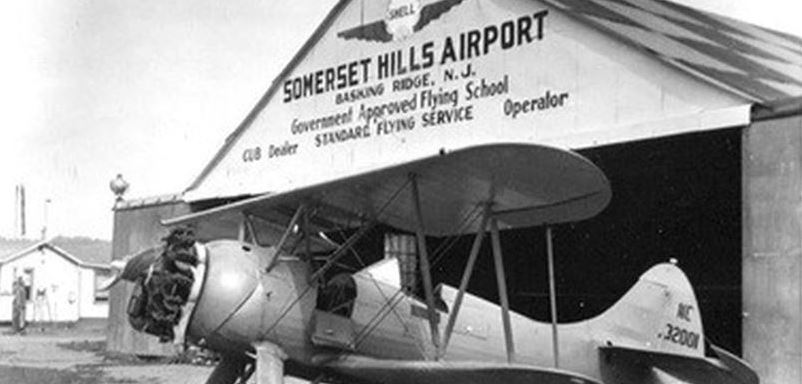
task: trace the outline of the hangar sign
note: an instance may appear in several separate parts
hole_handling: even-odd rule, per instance
[[[730,106],[742,101],[694,82],[658,63],[635,58],[640,54],[578,23],[557,10],[535,1],[491,0],[387,0],[349,3],[335,8],[323,34],[302,51],[303,56],[285,76],[277,80],[251,121],[201,178],[202,182],[186,195],[189,200],[290,190],[465,147],[496,142],[532,142],[577,148],[623,139],[622,135],[632,136],[632,126],[664,117],[675,117]],[[593,135],[604,131],[605,140]]]
[[[543,11],[460,33],[457,37],[447,36],[440,41],[430,40],[401,49],[382,52],[375,56],[357,59],[296,76],[284,81],[282,103],[292,103],[315,97],[328,98],[336,110],[333,114],[293,118],[289,131],[294,135],[314,134],[314,145],[318,147],[358,139],[363,139],[421,128],[472,121],[475,117],[474,104],[486,99],[508,95],[510,90],[510,78],[508,74],[491,74],[487,77],[478,74],[470,60],[501,51],[535,43],[543,38],[543,27],[548,11]],[[520,114],[565,105],[569,93],[549,94],[548,90],[546,95],[535,100],[514,101],[508,98],[501,100],[503,114],[515,118]],[[440,74],[429,70],[435,66],[443,68]],[[381,37],[367,35],[369,30],[362,35],[371,39]],[[385,22],[389,32],[390,24]],[[349,35],[340,32],[341,37]]]

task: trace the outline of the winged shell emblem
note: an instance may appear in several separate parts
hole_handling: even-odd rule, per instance
[[[423,29],[432,21],[438,18],[463,1],[464,0],[442,0],[421,6],[420,0],[390,0],[387,13],[383,19],[368,23],[339,32],[338,37],[345,39],[356,39],[377,42],[389,42],[402,40]]]

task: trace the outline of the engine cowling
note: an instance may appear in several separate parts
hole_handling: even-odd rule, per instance
[[[269,249],[255,247],[232,240],[218,240],[206,244],[206,268],[203,284],[187,326],[187,338],[190,342],[220,350],[243,350],[259,337],[259,331],[265,309],[263,287],[260,281],[260,275],[267,266],[267,262],[271,257]]]
[[[260,278],[274,256],[272,248],[262,248],[232,240],[217,240],[204,244],[197,242],[185,243],[180,248],[168,241],[160,255],[146,260],[132,260],[133,264],[143,265],[131,280],[136,284],[128,305],[129,322],[137,330],[157,336],[164,342],[173,341],[180,344],[185,341],[218,350],[242,350],[260,337],[261,326],[269,317],[264,289]],[[180,261],[175,258],[176,252],[184,256]]]

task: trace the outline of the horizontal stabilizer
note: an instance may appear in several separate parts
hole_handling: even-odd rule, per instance
[[[517,364],[478,362],[407,361],[397,360],[383,360],[357,356],[344,356],[328,362],[324,365],[341,374],[374,383],[393,384],[478,384],[496,383],[515,384],[599,384],[597,381],[575,373],[561,370]]]
[[[758,384],[759,380],[755,372],[738,359],[728,354],[720,358],[698,357],[693,357],[661,352],[618,347],[599,347],[603,364],[602,373],[605,381],[621,383],[651,383],[655,384],[682,383],[717,384]],[[715,352],[721,351],[715,348]]]

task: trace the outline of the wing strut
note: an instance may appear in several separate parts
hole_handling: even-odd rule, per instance
[[[286,228],[282,236],[278,242],[275,247],[276,253],[267,269],[269,272],[276,265],[279,259],[279,254],[284,246],[290,235],[294,231],[297,224],[299,220],[306,210],[306,206],[302,203],[297,209]]]
[[[487,229],[487,225],[490,215],[490,204],[485,204],[481,222],[477,232],[463,273],[458,292],[453,305],[453,308],[449,316],[445,332],[444,339],[439,352],[440,358],[444,355],[450,340],[457,317],[459,313],[466,289],[471,277],[478,254],[482,244],[483,238]]]
[[[439,358],[438,354],[440,342],[439,330],[436,317],[431,275],[426,244],[425,234],[421,209],[419,191],[416,175],[410,174],[409,176],[410,180],[414,211],[416,216],[416,233],[421,273],[424,287],[425,298],[427,305],[427,310],[431,332],[432,342],[435,352],[435,359]]]
[[[496,276],[501,306],[501,311],[508,362],[513,364],[516,360],[515,349],[509,312],[509,304],[500,238],[497,220],[493,215],[491,208],[493,204],[488,202],[485,206],[481,222],[478,228],[460,284],[446,327],[442,348],[439,352],[440,357],[444,356],[449,342],[461,307],[462,301],[472,274],[485,232],[489,229],[496,272]]]
[[[490,231],[493,254],[500,301],[508,362],[514,363],[516,359],[514,341],[510,321],[508,296],[497,220],[495,216],[496,212],[491,210],[492,202],[484,203],[485,208],[464,270],[458,291],[453,303],[453,307],[449,315],[441,347],[438,351],[438,357],[442,358],[446,353],[470,278],[475,268],[475,264],[486,231]],[[549,296],[551,313],[553,354],[555,368],[559,368],[558,320],[557,315],[556,289],[554,265],[554,257],[551,226],[546,226],[548,272],[549,280]]]
[[[349,237],[344,243],[340,245],[338,249],[329,255],[327,262],[316,271],[310,278],[310,282],[317,281],[329,269],[356,244],[356,242],[362,238],[365,234],[376,226],[377,222],[375,220],[371,220],[361,226],[358,231]]]
[[[499,233],[497,220],[494,216],[490,222],[492,249],[493,251],[499,295],[501,303],[501,312],[504,330],[507,355],[508,362],[512,364],[515,360],[515,351],[509,313],[509,303],[507,293],[506,281]]]
[[[553,354],[554,358],[554,364],[555,368],[559,368],[559,350],[558,337],[557,314],[556,291],[555,282],[554,261],[551,226],[546,228],[547,252],[549,283],[549,296],[551,313],[552,329]]]

